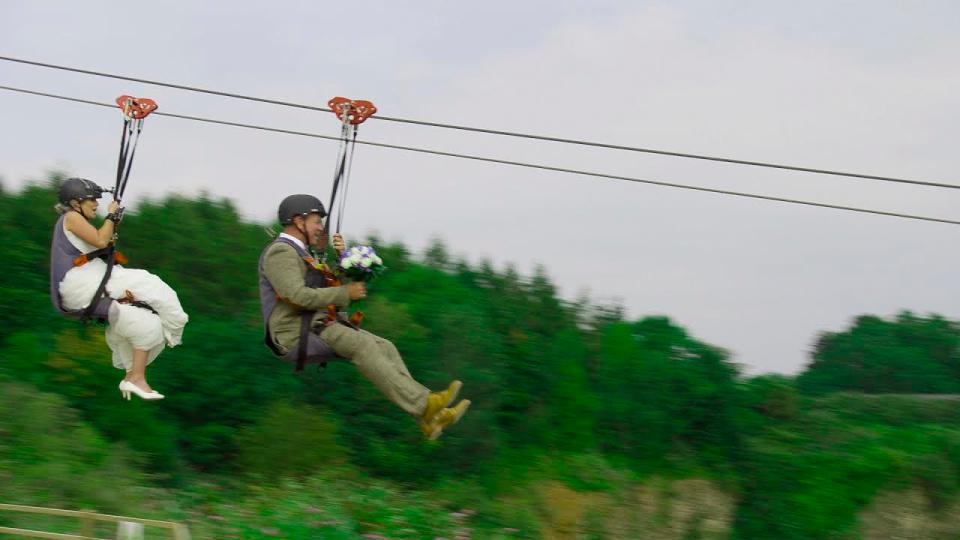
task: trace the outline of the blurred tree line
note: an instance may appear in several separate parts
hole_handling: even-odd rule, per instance
[[[123,374],[111,367],[101,328],[63,319],[51,307],[48,292],[49,249],[57,177],[47,185],[29,185],[18,193],[0,192],[0,249],[7,271],[0,273],[0,375],[61,396],[99,432],[144,456],[146,468],[166,486],[178,486],[198,473],[241,473],[265,477],[307,474],[324,466],[349,460],[374,475],[419,486],[469,475],[495,490],[512,483],[515,471],[545,456],[595,455],[640,474],[700,471],[723,479],[740,500],[735,526],[742,538],[802,538],[843,525],[863,501],[845,491],[855,485],[874,492],[887,476],[869,474],[898,461],[886,455],[888,445],[908,444],[894,435],[856,440],[828,455],[817,446],[826,434],[844,440],[852,421],[868,427],[886,423],[834,414],[812,418],[806,410],[820,406],[819,396],[836,391],[946,393],[960,389],[960,332],[956,323],[934,316],[926,318],[904,313],[892,321],[862,316],[849,331],[821,335],[810,367],[796,379],[771,375],[745,380],[726,351],[696,339],[664,316],[628,321],[619,307],[561,300],[542,268],[528,278],[485,261],[475,265],[454,257],[438,242],[417,259],[402,245],[370,238],[390,270],[370,286],[371,299],[353,306],[366,312],[364,327],[395,342],[416,378],[434,389],[457,377],[465,381],[463,396],[475,402],[469,414],[436,444],[425,443],[411,418],[397,410],[347,363],[337,363],[297,376],[263,346],[255,263],[268,238],[263,225],[245,222],[227,199],[171,197],[145,202],[124,218],[119,245],[134,266],[155,272],[176,290],[191,319],[182,346],[165,351],[147,371],[152,385],[169,396],[162,403],[122,402],[115,386]],[[924,428],[911,440],[909,450],[960,469],[960,453],[944,453],[931,438],[956,449],[957,425],[949,432]],[[954,420],[956,405],[940,404],[945,410],[931,420],[908,415],[907,423],[926,426]],[[822,486],[849,506],[818,501]],[[771,520],[771,511],[795,516],[781,527]],[[805,482],[816,474],[824,479],[815,490]]]
[[[176,290],[191,320],[182,346],[167,350],[149,370],[150,382],[170,395],[161,405],[121,401],[115,387],[122,374],[111,367],[99,327],[60,318],[48,299],[48,250],[55,197],[54,186],[32,185],[17,193],[0,194],[0,224],[8,241],[1,246],[8,270],[0,275],[5,293],[0,330],[3,346],[3,370],[15,378],[67,397],[98,429],[149,455],[159,471],[172,471],[185,465],[207,471],[235,467],[246,447],[262,450],[280,434],[260,430],[262,440],[238,446],[239,430],[270,414],[278,403],[311,405],[339,428],[352,458],[379,474],[404,480],[429,479],[450,471],[477,472],[527,448],[577,452],[597,449],[641,466],[659,466],[674,452],[696,453],[718,462],[736,451],[734,396],[737,370],[724,351],[697,341],[664,317],[626,322],[616,308],[562,301],[542,269],[526,279],[511,268],[496,270],[487,261],[475,267],[450,257],[438,242],[418,261],[401,245],[387,245],[370,237],[391,270],[372,285],[371,300],[355,306],[366,311],[365,328],[394,340],[417,379],[436,389],[455,377],[466,381],[464,395],[475,402],[470,414],[438,444],[424,444],[414,422],[393,407],[346,362],[297,376],[264,347],[256,284],[256,261],[268,238],[263,226],[244,222],[228,200],[170,198],[145,202],[123,220],[118,245],[135,266],[155,272]],[[295,425],[314,421],[313,417],[287,412]],[[310,448],[318,461],[326,456]],[[277,457],[291,454],[283,447]]]
[[[851,329],[843,332],[822,334],[817,341],[813,354],[813,362],[797,381],[801,389],[807,393],[818,394],[839,391],[855,391],[869,393],[960,393],[960,324],[938,316],[920,317],[906,311],[890,321],[874,316],[861,316],[856,319]]]

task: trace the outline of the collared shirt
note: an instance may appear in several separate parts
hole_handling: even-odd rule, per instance
[[[305,244],[299,239],[293,236],[286,233],[281,232],[279,236],[281,238],[285,238],[292,241],[300,247],[303,251],[307,251]]]

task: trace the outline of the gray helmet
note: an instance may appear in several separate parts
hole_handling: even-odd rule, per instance
[[[312,213],[318,213],[322,219],[327,215],[322,203],[317,197],[306,194],[295,194],[287,197],[280,203],[278,211],[278,219],[282,224],[287,225],[293,222],[294,217],[299,216],[306,216]]]
[[[67,206],[71,200],[99,199],[105,190],[93,182],[89,180],[81,178],[69,178],[62,183],[59,189],[59,202]]]

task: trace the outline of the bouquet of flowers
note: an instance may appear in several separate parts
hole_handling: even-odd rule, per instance
[[[368,246],[356,246],[343,251],[341,255],[339,264],[344,274],[352,280],[357,281],[369,282],[376,277],[386,269],[381,258],[377,256],[373,248]]]

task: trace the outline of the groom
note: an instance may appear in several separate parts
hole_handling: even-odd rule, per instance
[[[391,401],[416,419],[423,434],[430,440],[438,438],[446,427],[456,423],[467,410],[471,402],[465,399],[450,407],[462,385],[460,381],[453,380],[445,391],[432,392],[412,377],[395,346],[389,341],[373,334],[328,318],[326,309],[329,304],[344,309],[352,301],[367,297],[365,283],[358,282],[336,287],[327,287],[306,247],[317,245],[324,232],[323,219],[326,213],[320,200],[310,195],[298,194],[286,197],[279,205],[278,216],[284,231],[263,250],[259,263],[260,292],[267,344],[276,355],[286,360],[296,361],[299,357],[309,362],[320,362],[334,355],[348,360]],[[346,248],[341,235],[335,235],[333,244],[338,253]]]

